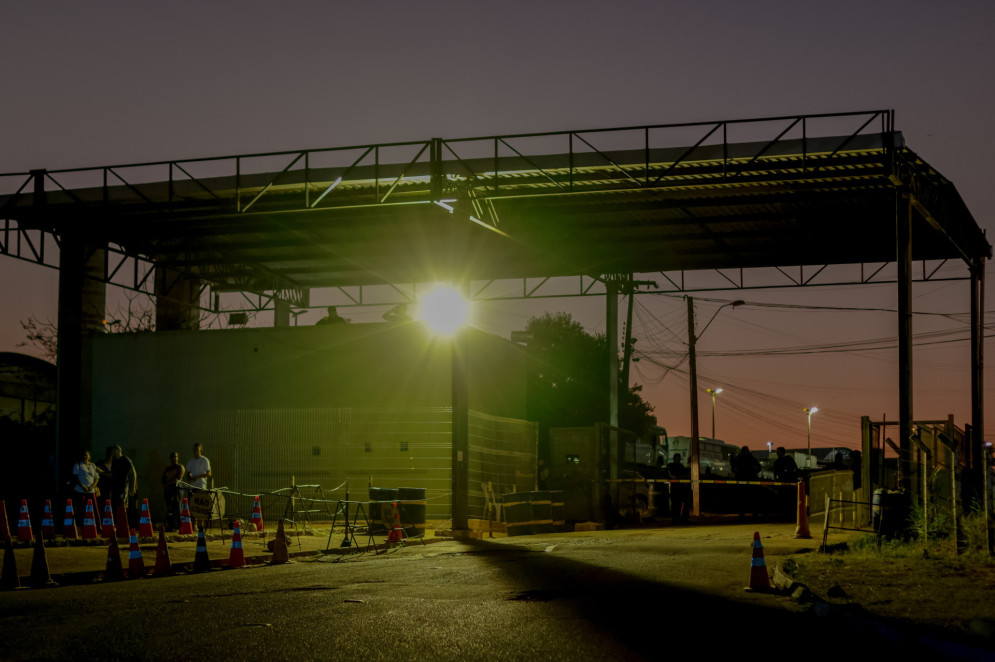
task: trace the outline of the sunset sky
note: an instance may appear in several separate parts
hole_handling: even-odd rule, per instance
[[[523,2],[320,3],[204,2],[6,2],[1,10],[0,64],[5,92],[0,106],[0,173],[396,141],[894,108],[907,145],[954,183],[982,229],[995,224],[992,188],[995,147],[995,41],[995,4],[987,0],[836,2],[765,1]],[[724,302],[742,298],[746,305],[722,309],[698,344],[701,434],[711,435],[709,388],[724,387],[717,401],[716,436],[736,444],[805,446],[806,407],[820,407],[813,419],[813,446],[858,446],[860,415],[898,420],[897,341],[865,347],[864,342],[896,338],[896,286],[867,286],[718,292],[696,295],[699,329]],[[917,420],[954,417],[959,427],[970,420],[967,326],[969,284],[962,281],[914,285],[915,332],[923,344],[915,350],[914,409]],[[642,357],[632,373],[670,434],[689,434],[685,301],[678,295],[637,297],[634,331]],[[21,319],[56,319],[57,271],[0,256],[0,351],[24,351]],[[592,332],[604,332],[605,306],[602,297],[485,304],[475,323],[503,337],[545,311],[567,311]],[[344,312],[356,322],[380,320],[383,309]],[[986,437],[995,438],[995,409],[986,406]],[[317,308],[299,320],[311,324],[321,316]],[[995,374],[989,367],[984,381],[995,389]],[[992,309],[995,289],[989,281],[987,308]]]

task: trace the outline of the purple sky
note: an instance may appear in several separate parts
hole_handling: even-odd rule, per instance
[[[986,0],[904,1],[809,3],[771,1],[593,2],[502,2],[483,8],[468,2],[379,3],[367,10],[359,3],[169,2],[7,3],[0,13],[5,32],[0,48],[5,94],[0,106],[0,173],[364,143],[889,108],[908,145],[953,182],[984,229],[993,225],[992,175],[995,50],[989,29],[995,22],[995,4]],[[700,341],[700,387],[725,386],[719,398],[716,435],[735,443],[805,445],[806,419],[801,407],[816,405],[822,410],[813,419],[813,445],[857,445],[860,415],[897,419],[897,350],[795,355],[718,357],[708,353],[819,345],[895,336],[894,313],[791,310],[750,306],[724,309]],[[969,420],[968,346],[964,341],[923,347],[915,351],[915,417],[955,418],[960,425]],[[0,262],[0,351],[23,351],[19,319],[56,317],[57,272],[4,257]],[[715,293],[713,299],[894,309],[895,286]],[[672,297],[642,297],[634,327],[639,349],[652,354],[680,353],[687,334],[683,300]],[[544,310],[567,310],[591,330],[604,331],[604,301],[564,299],[487,306],[477,324],[504,336]],[[642,359],[633,373],[671,434],[689,433],[687,378]],[[967,313],[968,284],[915,285],[917,313]],[[915,332],[967,328],[962,320],[917,315]],[[710,400],[701,395],[701,434],[710,434]],[[698,323],[704,325],[718,304],[700,301]],[[995,438],[995,412],[988,408],[985,435]]]

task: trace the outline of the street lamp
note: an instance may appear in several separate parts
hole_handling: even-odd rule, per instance
[[[706,392],[710,394],[712,399],[712,431],[711,438],[715,440],[715,414],[716,396],[724,391],[721,387],[716,389],[706,389]]]
[[[692,494],[692,515],[696,516],[700,515],[700,487],[699,483],[700,475],[699,450],[698,402],[696,360],[696,348],[697,338],[704,334],[704,333],[721,310],[726,307],[743,305],[745,301],[739,300],[725,303],[717,308],[700,333],[696,335],[694,319],[694,304],[693,297],[687,296],[687,303],[688,308],[689,364],[691,411],[691,422],[690,459]]]
[[[810,457],[811,453],[811,418],[813,414],[819,411],[817,407],[813,407],[809,408],[804,408],[803,412],[807,412],[808,422],[807,453]],[[806,466],[809,462],[808,456],[806,459]]]

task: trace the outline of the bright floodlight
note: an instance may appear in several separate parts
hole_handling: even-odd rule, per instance
[[[459,293],[449,287],[440,287],[426,294],[422,299],[419,314],[419,318],[427,324],[433,332],[443,335],[452,335],[467,322],[469,306]]]

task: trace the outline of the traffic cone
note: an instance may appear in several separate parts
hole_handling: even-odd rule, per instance
[[[271,565],[289,563],[289,552],[285,534],[283,520],[279,519],[277,533],[273,543],[273,550],[270,562]]]
[[[78,538],[78,534],[76,525],[74,512],[71,499],[66,499],[66,508],[63,526],[63,537],[67,540],[74,540]]]
[[[51,507],[51,501],[47,498],[45,502],[40,529],[40,536],[48,539],[53,540],[55,536],[55,530],[53,517]]]
[[[155,536],[148,508],[147,498],[143,498],[143,502],[141,508],[141,513],[138,532],[138,536],[150,538]]]
[[[160,526],[158,544],[154,572],[155,576],[173,575],[173,570],[169,557],[168,548],[166,543],[164,526]]]
[[[20,584],[12,542],[9,538],[7,539],[5,548],[2,573],[0,577],[0,590],[8,590],[20,588]]]
[[[128,575],[129,579],[133,579],[140,578],[145,576],[145,569],[141,551],[139,547],[136,531],[133,529],[129,529],[129,562]]]
[[[179,535],[193,535],[193,531],[188,502],[188,498],[183,498],[181,511],[179,531],[178,530]]]
[[[763,552],[763,547],[760,540],[759,532],[755,532],[754,536],[752,560],[751,565],[750,582],[747,590],[756,591],[765,591],[771,589],[770,578],[767,570]]]
[[[198,527],[198,536],[195,554],[194,568],[194,572],[202,572],[211,570],[211,563],[207,551],[203,527]]]
[[[99,537],[98,534],[96,525],[94,509],[94,503],[92,499],[87,499],[81,536],[85,540],[95,539]]]
[[[251,523],[254,524],[257,532],[264,532],[264,522],[262,516],[260,504],[260,498],[257,494],[254,498],[254,503],[251,518]]]
[[[797,525],[794,537],[797,539],[810,539],[811,537],[809,529],[807,512],[808,508],[808,500],[803,480],[798,480],[797,511]]]
[[[397,502],[393,502],[393,521],[394,519],[393,527],[388,534],[387,543],[397,543],[401,542],[403,533],[400,524],[398,507],[397,506]]]
[[[11,541],[11,537],[5,502],[0,500],[0,541]]]
[[[30,517],[26,500],[22,499],[19,517],[17,539],[20,542],[32,542],[34,539],[30,521]]]
[[[112,534],[109,539],[107,559],[103,581],[118,581],[125,579],[125,574],[123,569],[116,537]]]
[[[58,585],[51,578],[49,571],[45,549],[42,535],[39,535],[35,543],[31,572],[29,583],[32,588],[38,588],[53,587]]]
[[[115,533],[112,507],[110,499],[105,499],[105,507],[102,521],[101,534],[102,538],[115,539]]]
[[[114,526],[117,538],[128,539],[130,535],[130,528],[128,522],[127,513],[124,500],[118,506],[115,513]]]
[[[234,529],[232,537],[232,541],[228,566],[232,568],[238,568],[245,567],[246,564],[242,547],[240,525],[240,523],[237,519],[234,523]]]

